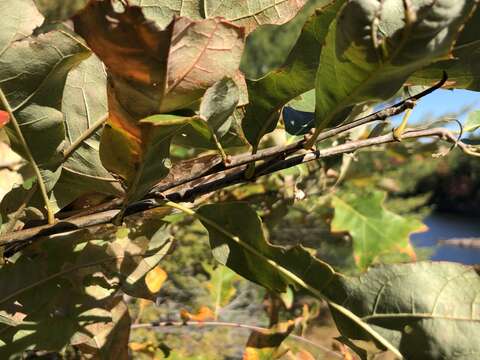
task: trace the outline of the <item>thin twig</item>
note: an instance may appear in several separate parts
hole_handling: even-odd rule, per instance
[[[15,131],[22,146],[23,147],[28,160],[32,166],[32,167],[37,178],[37,182],[46,208],[47,214],[47,219],[49,224],[53,224],[55,220],[53,211],[51,207],[46,188],[45,184],[41,175],[40,170],[29,148],[28,144],[25,139],[18,123],[11,107],[3,91],[0,86],[0,101],[5,109],[9,115]]]
[[[77,138],[64,152],[64,161],[68,159],[77,149],[84,141],[90,137],[105,123],[108,118],[108,113],[98,120],[90,127]]]
[[[311,161],[341,154],[350,153],[363,148],[390,143],[397,142],[392,134],[388,134],[363,140],[354,141],[324,149],[306,151],[302,154],[292,156],[283,160],[272,162],[268,161],[257,167],[256,175],[261,176]],[[86,228],[90,226],[110,223],[119,210],[115,209],[60,222],[54,225],[45,225],[8,234],[0,235],[0,246],[17,242],[31,241],[38,237],[61,233],[81,228]],[[244,175],[246,164],[237,168],[211,175],[192,186],[188,184],[179,186],[159,195],[164,197],[168,200],[176,202],[192,201],[201,196],[224,188],[232,185],[246,182]],[[407,129],[403,135],[403,140],[427,137],[435,137],[453,143],[457,143],[457,147],[467,154],[473,151],[467,144],[457,140],[456,136],[446,129],[442,128],[415,130]],[[143,212],[162,205],[161,201],[152,198],[140,201],[130,205],[126,213],[130,215]]]
[[[131,329],[150,328],[184,327],[194,326],[201,327],[205,326],[212,327],[225,327],[238,328],[261,332],[269,331],[270,329],[258,326],[238,323],[217,321],[160,321],[158,322],[144,323],[140,323],[131,325]],[[323,345],[316,343],[309,339],[295,334],[290,334],[289,337],[296,340],[301,341],[310,345],[327,353],[335,356],[341,359],[343,359],[342,355],[330,349]]]

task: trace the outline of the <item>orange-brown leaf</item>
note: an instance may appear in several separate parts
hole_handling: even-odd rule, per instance
[[[161,288],[168,276],[166,272],[159,266],[157,264],[157,266],[148,272],[145,278],[145,282],[149,291],[153,294],[157,293]]]
[[[215,315],[213,311],[209,308],[206,306],[202,306],[196,314],[189,313],[187,310],[183,309],[180,312],[180,317],[181,317],[183,321],[196,321],[201,322],[214,319]]]

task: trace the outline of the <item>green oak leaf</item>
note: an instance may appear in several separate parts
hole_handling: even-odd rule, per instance
[[[452,57],[447,60],[442,60],[434,63],[416,72],[408,79],[408,83],[430,86],[437,82],[442,76],[443,71],[447,71],[448,79],[446,86],[453,88],[461,88],[476,91],[480,91],[480,10],[478,6],[475,12],[466,24],[461,33],[452,50]]]
[[[79,139],[90,133],[92,128],[104,120],[107,114],[106,74],[103,63],[94,55],[92,55],[69,73],[64,89],[61,108],[65,118],[66,142],[67,149]],[[87,137],[71,152],[62,165],[62,173],[51,195],[52,200],[58,209],[63,208],[74,200],[83,195],[94,191],[100,194],[121,196],[123,191],[120,185],[102,165],[99,153],[101,132],[104,126],[99,126],[97,130]]]
[[[345,2],[341,0],[331,0],[320,2],[323,6],[316,10],[312,7],[309,11],[314,13],[307,20],[296,43],[283,66],[274,70],[261,79],[247,81],[250,102],[246,109],[246,113],[242,125],[245,136],[251,145],[256,149],[262,137],[275,129],[279,118],[281,108],[289,101],[315,87],[315,76],[318,67],[320,54],[330,22],[334,19],[339,8]],[[304,16],[302,13],[297,16]]]
[[[372,264],[380,255],[389,253],[402,251],[408,253],[412,253],[409,237],[412,233],[424,231],[426,226],[418,220],[408,219],[389,211],[384,208],[383,204],[385,197],[385,193],[381,192],[373,192],[375,193],[365,195],[346,198],[342,198],[335,196],[332,201],[332,206],[335,210],[335,214],[331,224],[331,230],[334,232],[349,232],[353,241],[353,252],[357,265],[361,268],[365,268]]]
[[[229,78],[224,78],[216,83],[206,91],[202,98],[199,110],[199,116],[206,121],[212,132],[214,132],[219,139],[223,137],[229,130],[232,124],[232,115],[239,102],[239,89],[235,82]]]
[[[229,304],[236,293],[235,284],[239,282],[241,278],[233,271],[227,267],[221,265],[214,267],[206,263],[202,266],[208,274],[210,278],[208,282],[206,282],[205,286],[209,294],[212,307],[214,311],[215,317],[216,320],[221,309]]]
[[[385,2],[360,0],[352,0],[345,4],[330,27],[326,40],[326,44],[320,56],[320,63],[316,79],[316,121],[317,131],[344,121],[346,112],[353,106],[360,103],[386,100],[394,95],[414,72],[438,60],[447,59],[461,29],[476,6],[476,2],[465,0],[458,1],[448,0],[429,1],[421,0],[406,2],[402,0],[394,0]],[[405,11],[404,6],[409,6]]]
[[[474,269],[460,264],[423,262],[408,264],[378,266],[357,277],[348,277],[336,272],[327,264],[316,258],[303,248],[298,246],[288,248],[271,245],[265,238],[260,218],[246,203],[219,203],[202,206],[197,212],[199,219],[209,232],[210,242],[215,258],[244,277],[269,289],[282,292],[291,284],[303,288],[316,296],[327,300],[341,335],[352,340],[371,340],[382,349],[386,347],[407,359],[470,359],[480,353],[480,348],[476,338],[480,323],[480,296],[480,277]],[[360,354],[365,355],[360,343],[353,348]]]
[[[473,268],[459,264],[444,262],[420,262],[408,264],[382,265],[372,268],[368,272],[357,277],[338,277],[328,292],[330,296],[357,315],[386,338],[401,352],[405,359],[423,359],[427,360],[446,359],[476,359],[480,354],[480,343],[474,339],[480,328],[479,296],[480,292],[480,277]],[[334,319],[341,333],[352,340],[365,340],[344,316],[333,310]]]
[[[6,7],[2,13],[4,19],[0,25],[0,60],[3,64],[0,68],[0,85],[14,113],[23,135],[42,175],[42,181],[46,184],[47,192],[51,190],[61,175],[61,165],[65,144],[65,129],[63,115],[61,111],[61,99],[68,72],[89,55],[89,50],[74,33],[65,27],[59,26],[47,32],[33,34],[34,29],[42,22],[43,18],[31,1],[19,1],[14,4]],[[25,158],[26,153],[11,123],[5,128],[14,150]]]

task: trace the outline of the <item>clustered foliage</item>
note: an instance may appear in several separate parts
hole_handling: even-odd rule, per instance
[[[401,140],[381,127],[371,132],[368,124],[414,108],[415,102],[439,86],[480,91],[480,11],[475,0],[240,0],[173,1],[105,0],[0,0],[0,107],[0,122],[13,150],[26,160],[21,171],[26,182],[10,191],[0,204],[2,263],[0,270],[0,357],[20,356],[25,351],[61,352],[67,347],[79,358],[127,359],[131,320],[124,296],[155,300],[167,276],[161,266],[163,257],[173,249],[172,227],[182,226],[183,216],[194,217],[207,229],[214,258],[241,276],[279,295],[300,289],[328,304],[343,342],[365,360],[373,349],[365,341],[406,359],[472,359],[480,357],[480,343],[474,338],[480,329],[480,278],[473,268],[451,263],[418,262],[377,266],[355,277],[345,276],[301,245],[273,245],[268,239],[262,221],[274,228],[277,215],[299,200],[312,184],[323,193],[317,201],[318,214],[331,218],[330,231],[350,234],[354,261],[362,271],[393,250],[414,257],[408,234],[423,230],[423,224],[385,210],[381,191],[362,195],[329,192],[342,181],[350,160],[345,157],[333,184],[326,171],[328,159],[373,146]],[[266,333],[252,332],[244,354],[244,359],[272,359],[298,322],[279,323]],[[476,146],[458,140],[447,128],[405,129],[402,140],[431,136],[451,143],[468,154],[479,156]],[[269,58],[262,64],[267,39],[287,39],[274,53],[285,62],[259,79],[258,76],[273,65]],[[374,105],[400,96],[405,85],[424,92],[371,115]],[[322,166],[303,165],[303,192],[287,168],[314,161]],[[201,321],[212,314],[206,309],[197,316],[184,312],[183,321]],[[233,272],[219,273],[208,267],[211,278],[222,277],[233,283]],[[466,130],[476,131],[480,123],[478,113],[472,114]],[[271,177],[256,189],[249,183],[269,173]],[[271,192],[284,194],[290,203],[270,198]],[[255,196],[262,198],[262,206],[252,206],[247,202]],[[227,291],[215,295],[220,299],[232,297]]]

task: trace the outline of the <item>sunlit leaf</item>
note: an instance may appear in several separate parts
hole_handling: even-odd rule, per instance
[[[448,58],[460,30],[475,7],[475,2],[465,0],[461,1],[442,0],[433,2],[424,0],[408,1],[397,0],[385,2],[354,0],[348,2],[342,9],[330,27],[325,46],[322,51],[316,81],[316,127],[320,129],[337,124],[345,119],[345,114],[352,106],[360,103],[385,100],[393,96],[412,73],[435,61]]]
[[[411,252],[411,247],[409,241],[410,234],[427,230],[426,226],[417,220],[409,219],[396,214],[385,209],[383,205],[385,194],[381,192],[374,192],[374,193],[361,196],[354,196],[345,198],[333,197],[332,205],[335,210],[335,215],[330,226],[333,232],[349,232],[352,237],[354,257],[357,263],[360,268],[365,268],[372,264],[379,255],[395,252]]]
[[[214,309],[215,319],[217,319],[221,308],[226,306],[232,299],[236,293],[235,285],[240,279],[236,273],[227,267],[223,266],[218,266],[214,268],[206,264],[202,265],[210,276],[210,280],[206,283],[206,287],[209,293],[212,304],[214,304]]]
[[[149,271],[145,277],[145,282],[149,291],[153,294],[157,293],[159,291],[166,280],[168,276],[166,272],[159,266],[157,265],[156,267]]]
[[[479,35],[480,11],[478,8],[464,27],[452,51],[452,57],[447,60],[442,60],[432,64],[414,73],[408,80],[409,83],[429,86],[434,84],[442,76],[442,72],[446,71],[449,78],[446,86],[454,88],[462,88],[476,91],[480,90],[480,39]]]

